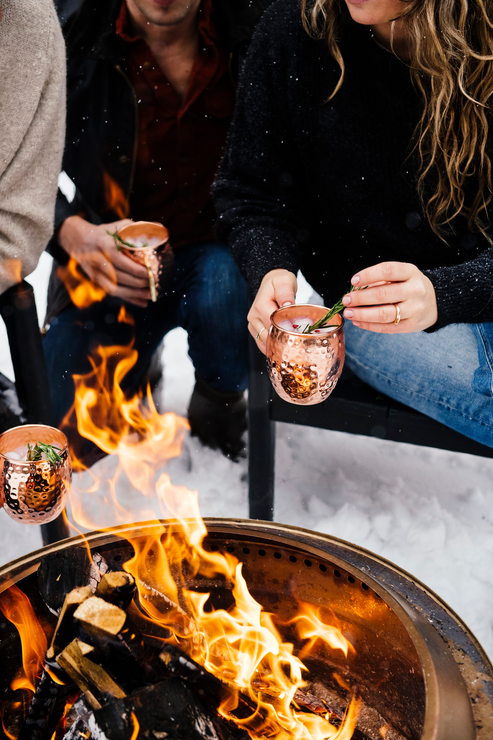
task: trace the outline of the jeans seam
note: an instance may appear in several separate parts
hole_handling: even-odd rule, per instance
[[[428,402],[432,402],[436,405],[441,407],[446,410],[457,414],[461,417],[482,427],[489,430],[493,430],[493,425],[484,422],[474,417],[468,416],[461,410],[452,406],[448,406],[443,402],[427,396],[395,380],[395,378],[387,375],[380,370],[376,370],[372,367],[354,358],[354,356],[347,354],[355,364],[366,369],[379,377],[397,385],[404,389],[409,393],[417,396]]]
[[[492,380],[490,383],[490,390],[493,395],[493,367],[490,361],[489,354],[486,343],[484,338],[484,334],[483,329],[481,324],[477,324],[478,332],[484,352],[487,363],[490,370],[490,376]]]

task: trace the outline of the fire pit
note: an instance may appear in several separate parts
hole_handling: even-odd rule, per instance
[[[331,610],[343,634],[356,649],[346,660],[341,651],[328,652],[321,649],[304,656],[303,661],[310,671],[307,692],[337,710],[345,709],[349,689],[359,694],[363,701],[354,738],[373,740],[487,740],[493,736],[493,669],[481,647],[464,624],[438,597],[399,568],[368,552],[332,537],[282,525],[247,520],[205,519],[208,534],[204,542],[205,551],[230,553],[243,563],[243,574],[253,597],[286,626],[283,638],[296,642],[294,630],[287,624],[296,614],[299,602]],[[52,633],[56,622],[39,596],[37,570],[46,554],[84,548],[83,538],[77,537],[45,548],[0,569],[0,594],[15,583],[28,595],[41,623]],[[99,553],[111,569],[118,570],[133,552],[125,538],[144,539],[157,528],[155,522],[116,528],[106,533],[90,533],[86,538],[93,555]],[[11,683],[20,665],[20,641],[15,627],[0,614],[0,660],[3,667],[0,678],[0,696],[6,698],[11,690]],[[232,602],[231,586],[221,579],[196,577],[188,588],[210,592],[214,608],[228,608]],[[178,524],[162,522],[169,533],[178,532]]]

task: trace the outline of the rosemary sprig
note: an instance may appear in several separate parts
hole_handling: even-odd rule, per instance
[[[337,325],[329,325],[327,322],[337,314],[343,310],[345,306],[342,302],[341,298],[332,308],[328,310],[326,314],[320,319],[312,325],[305,327],[302,333],[304,334],[308,334],[312,333],[315,329],[335,327]],[[355,290],[360,290],[360,287],[351,286],[349,293]]]
[[[62,459],[58,453],[61,452],[61,448],[41,442],[37,442],[32,448],[29,443],[27,444],[28,450],[27,457],[27,461],[32,462],[43,460],[42,455],[44,453],[46,458],[52,465],[56,465],[57,462],[62,462]]]
[[[124,240],[116,231],[114,232],[107,231],[107,234],[111,236],[115,240],[115,245],[118,251],[121,251],[121,245],[126,246],[132,249],[136,249],[135,245],[134,245]],[[149,245],[145,241],[141,248],[145,248]]]

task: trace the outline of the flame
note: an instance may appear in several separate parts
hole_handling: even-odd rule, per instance
[[[22,261],[18,259],[10,259],[2,260],[0,270],[0,274],[4,273],[2,274],[2,281],[7,282],[14,284],[21,282],[22,278]]]
[[[141,492],[139,515],[156,503],[162,518],[172,519],[168,527],[156,522],[155,535],[130,539],[135,555],[123,566],[135,578],[141,608],[149,619],[165,628],[166,639],[177,645],[227,687],[218,711],[221,715],[247,730],[252,740],[349,740],[356,724],[360,700],[352,698],[340,727],[331,723],[331,713],[317,714],[301,710],[294,695],[306,686],[307,669],[302,657],[319,646],[348,655],[355,650],[341,633],[334,618],[327,620],[321,610],[306,604],[299,604],[299,613],[289,624],[297,629],[304,644],[302,653],[297,654],[294,645],[283,638],[282,630],[286,625],[277,624],[275,615],[268,613],[249,591],[240,562],[233,554],[210,551],[203,545],[207,531],[199,510],[198,493],[172,484],[170,477],[159,469],[171,458],[180,453],[181,440],[188,426],[187,422],[173,414],[158,414],[150,392],[128,398],[122,389],[125,377],[135,365],[138,353],[132,345],[100,348],[91,358],[92,372],[75,377],[75,407],[63,424],[76,423],[79,434],[118,459],[118,467],[104,502],[119,522],[128,521],[129,512],[117,497],[120,477],[125,475],[136,491]],[[70,496],[72,515],[79,526],[101,529],[105,509],[99,508],[97,521],[92,521],[88,509],[88,490],[97,493],[101,485],[93,472],[93,478],[82,494],[73,486]],[[219,580],[231,589],[233,604],[228,609],[213,608],[210,594],[193,590],[189,585],[195,578]],[[118,320],[130,321],[123,310]],[[139,730],[134,717],[133,737]]]
[[[74,305],[81,309],[89,307],[92,303],[100,301],[105,297],[106,293],[104,289],[96,285],[89,279],[76,260],[72,257],[70,257],[68,264],[57,269],[57,274],[65,286]]]
[[[47,644],[47,639],[28,598],[16,585],[12,584],[9,588],[0,594],[0,609],[5,617],[17,628],[21,640],[22,652],[22,668],[12,682],[11,686],[12,690],[25,689],[34,692],[36,681],[42,672]]]
[[[129,212],[129,206],[128,201],[121,186],[105,171],[103,171],[104,184],[105,202],[107,208],[114,212],[114,213],[118,219],[123,219],[127,217]]]
[[[302,652],[303,655],[311,651],[319,640],[331,648],[342,650],[346,658],[349,651],[352,647],[351,643],[345,638],[339,628],[331,624],[327,624],[322,621],[320,617],[321,609],[308,604],[303,604],[304,612],[294,618],[291,622],[297,624],[299,636],[303,639],[309,640]],[[335,621],[334,615],[331,620]]]
[[[131,718],[133,725],[133,730],[132,735],[130,740],[136,740],[138,736],[140,728],[140,726],[136,716],[134,712],[131,713]]]

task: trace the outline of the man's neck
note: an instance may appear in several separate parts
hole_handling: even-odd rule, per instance
[[[164,25],[150,22],[139,10],[133,0],[126,0],[133,31],[144,39],[150,48],[159,66],[166,77],[181,98],[185,96],[189,83],[194,61],[198,53],[199,45],[199,12],[200,2],[180,21]]]

